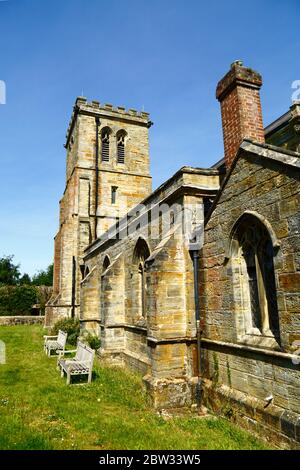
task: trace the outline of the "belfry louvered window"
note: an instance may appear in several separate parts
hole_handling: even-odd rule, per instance
[[[101,142],[102,146],[101,149],[102,161],[105,162],[109,162],[110,154],[110,131],[108,128],[104,128],[102,131],[101,136]]]
[[[117,134],[117,162],[121,164],[124,164],[125,162],[125,141],[126,135],[125,131],[119,131]]]

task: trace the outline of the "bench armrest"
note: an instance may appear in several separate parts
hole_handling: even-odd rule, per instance
[[[59,355],[59,358],[57,359],[61,359],[61,356],[62,358],[65,354],[76,353],[77,350],[59,350],[55,352]]]

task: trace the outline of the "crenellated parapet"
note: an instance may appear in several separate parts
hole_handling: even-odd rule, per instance
[[[65,147],[67,147],[69,143],[77,116],[79,114],[97,117],[100,119],[103,118],[108,118],[112,120],[122,120],[126,122],[130,122],[134,124],[138,124],[149,128],[153,123],[149,120],[150,115],[148,112],[142,111],[138,111],[132,108],[127,109],[121,106],[115,106],[109,103],[102,104],[96,100],[89,102],[86,97],[78,96],[75,103],[67,131]]]

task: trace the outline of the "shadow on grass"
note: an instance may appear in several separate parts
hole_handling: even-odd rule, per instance
[[[48,359],[42,351],[44,329],[38,326],[20,326],[16,327],[0,327],[0,338],[10,345],[9,363],[0,368],[0,449],[93,449],[97,448],[116,449],[165,449],[261,449],[266,447],[247,433],[224,421],[217,418],[213,420],[201,420],[183,416],[166,420],[156,414],[151,406],[140,376],[124,368],[105,365],[95,358],[92,384],[87,384],[87,376],[73,376],[71,386],[66,386],[66,374],[62,379],[56,367],[55,358]],[[85,385],[77,388],[77,384]]]
[[[72,375],[71,377],[71,381],[70,386],[75,385],[92,385],[88,383],[88,375]],[[67,377],[65,373],[64,376],[61,380],[64,380],[66,384],[66,381]],[[94,379],[95,379],[94,373],[93,371],[92,382],[91,382],[92,384]]]
[[[20,417],[12,416],[8,417],[2,417],[1,422],[1,426],[5,429],[9,429],[9,433],[0,433],[0,449],[5,450],[7,449],[12,450],[53,450],[54,448],[48,439],[41,432],[34,430],[30,429],[24,425]]]
[[[7,370],[5,374],[2,378],[1,383],[2,381],[2,385],[7,385],[7,386],[16,384],[20,381],[21,369],[19,368],[11,368]]]

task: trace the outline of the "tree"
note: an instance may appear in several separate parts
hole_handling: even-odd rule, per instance
[[[20,285],[29,285],[31,284],[31,280],[30,276],[26,273],[24,273],[20,279]]]
[[[17,285],[19,281],[20,277],[19,265],[15,265],[13,262],[13,255],[9,255],[7,256],[3,256],[0,260],[0,285]]]
[[[40,307],[40,314],[43,315],[45,314],[45,310],[47,302],[50,300],[52,293],[52,285],[51,287],[49,286],[42,285],[37,287],[36,286],[37,292],[37,297],[38,303]]]
[[[16,286],[6,285],[0,287],[0,316],[3,315],[5,316],[10,315],[31,315],[32,306],[37,303],[38,295],[38,288],[34,286],[25,285],[21,286],[20,285]]]
[[[33,276],[32,280],[32,284],[38,286],[52,286],[53,282],[53,264],[50,264],[46,270],[40,270],[38,273]]]

